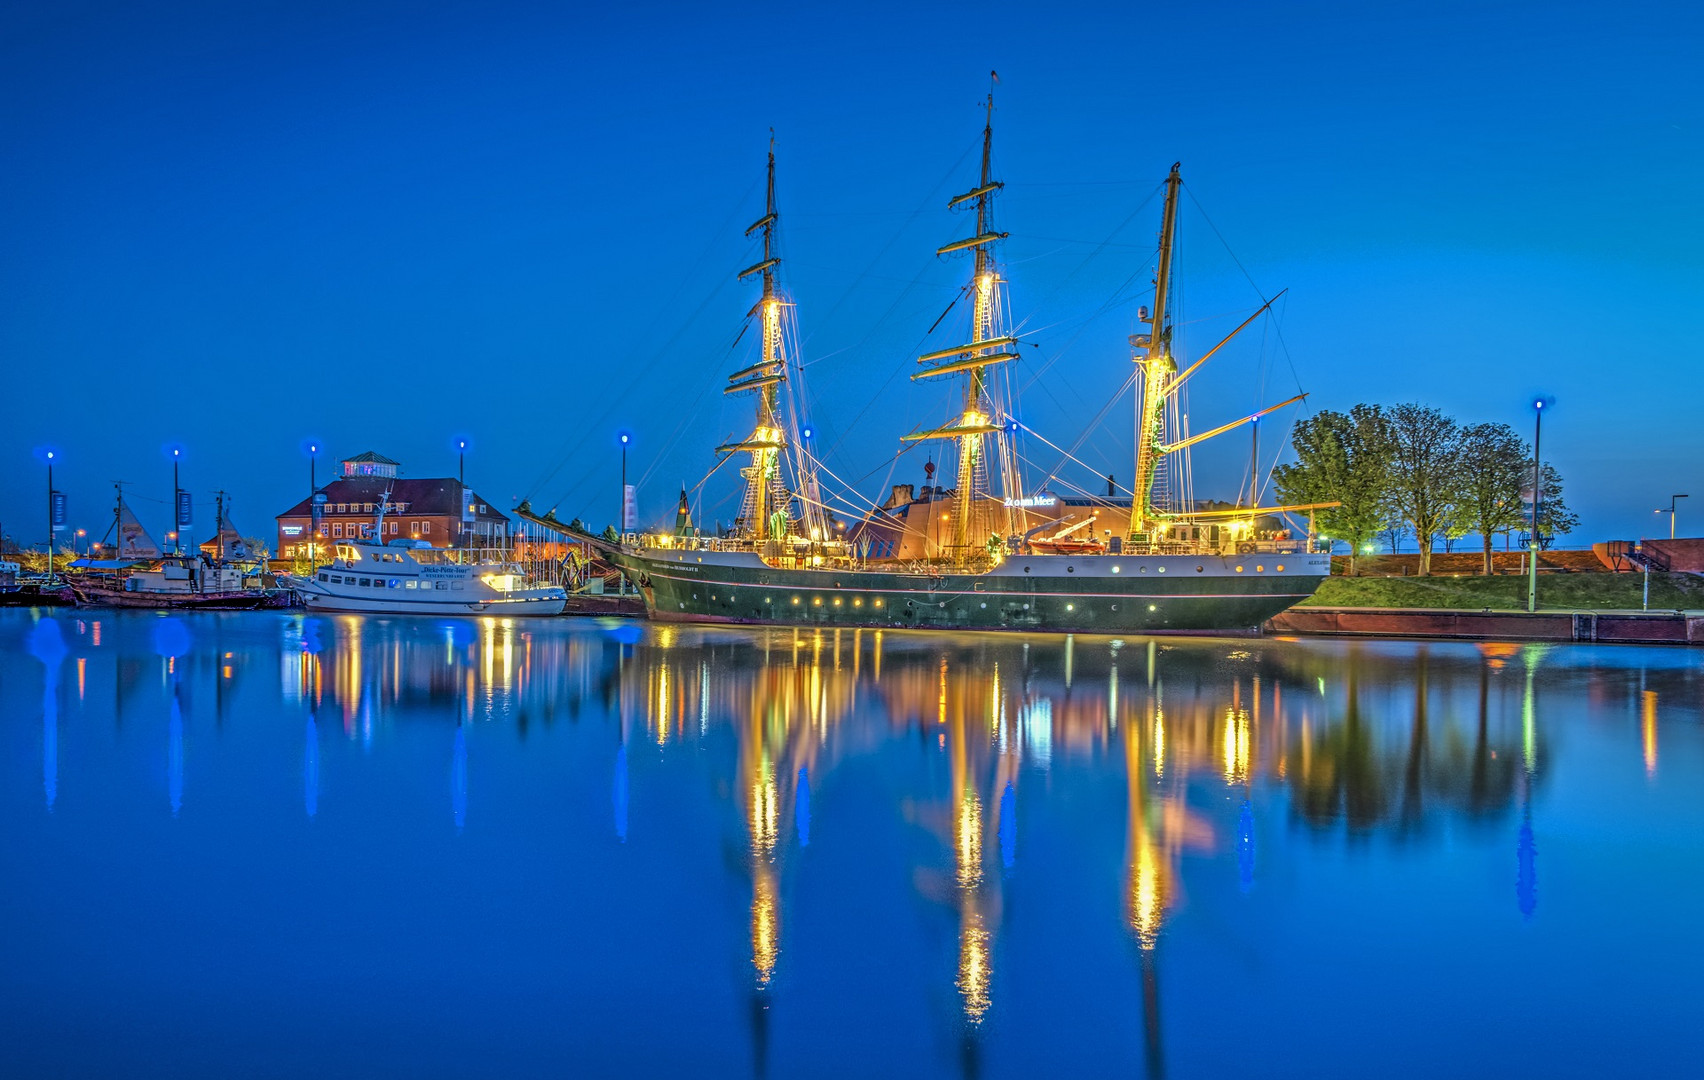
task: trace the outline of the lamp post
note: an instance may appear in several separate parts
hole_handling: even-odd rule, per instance
[[[309,448],[310,458],[310,497],[317,489],[317,453],[318,449],[317,444],[310,444]]]
[[[1690,496],[1686,494],[1673,494],[1671,498],[1671,506],[1666,509],[1659,508],[1654,512],[1660,514],[1667,513],[1670,518],[1670,538],[1672,542],[1676,537],[1676,515],[1678,499]]]
[[[46,574],[49,584],[53,578],[53,547],[55,518],[54,509],[53,463],[55,454],[50,449],[46,452],[47,466],[47,501],[48,517]]]
[[[1531,613],[1536,611],[1537,560],[1539,549],[1539,521],[1542,496],[1542,479],[1540,449],[1542,411],[1545,405],[1543,397],[1533,401],[1535,416],[1535,431],[1533,469],[1533,497],[1529,546],[1529,582],[1527,611]]]
[[[181,496],[179,482],[179,464],[181,449],[174,447],[172,451],[173,459],[173,479],[174,491],[172,505],[173,520],[177,530],[172,533],[174,554],[181,554],[181,547],[178,541],[178,535],[182,528]]]
[[[86,529],[79,529],[75,531],[74,554],[81,554],[80,545],[82,538],[87,537]]]
[[[626,482],[627,464],[627,448],[631,438],[630,434],[624,432],[619,435],[619,440],[621,447],[621,490],[620,507],[618,517],[619,526],[618,531],[624,533],[627,528],[626,508],[627,498],[627,486]]]
[[[465,486],[465,452],[467,444],[466,439],[458,440],[458,483]]]

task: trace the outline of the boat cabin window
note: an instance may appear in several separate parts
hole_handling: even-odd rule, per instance
[[[318,576],[318,580],[322,582],[328,581],[328,575],[324,573],[320,573]]]

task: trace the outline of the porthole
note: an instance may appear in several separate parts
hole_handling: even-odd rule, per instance
[[[1278,564],[1275,568],[1275,571],[1280,573],[1284,571],[1284,567],[1282,564]]]
[[[1022,605],[1022,610],[1026,611],[1030,609],[1030,604],[1026,603]]]
[[[1256,572],[1264,572],[1264,565],[1256,565]]]
[[[1198,565],[1196,569],[1198,573],[1204,572],[1204,566]]]
[[[1235,567],[1235,572],[1240,573],[1244,572],[1244,568],[1241,564]]]
[[[1139,573],[1146,573],[1148,569],[1147,565],[1139,568]]]
[[[1024,568],[1024,573],[1030,573],[1031,568],[1027,564]]]
[[[833,601],[833,606],[841,606],[842,602],[841,598],[837,597]]]
[[[822,602],[821,596],[813,598],[813,606],[821,606]]]
[[[979,604],[979,609],[986,609],[987,605],[985,601]]]
[[[1074,573],[1074,567],[1067,565],[1067,573]]]
[[[795,605],[798,605],[800,602],[800,598],[796,596],[793,597],[791,602]]]
[[[1167,568],[1163,564],[1162,566],[1157,567],[1157,571],[1162,574],[1165,573]]]
[[[1153,604],[1148,605],[1148,609],[1151,613],[1157,611],[1157,606]]]
[[[1068,603],[1066,606],[1066,610],[1069,612],[1074,610],[1074,604]]]
[[[1111,569],[1112,573],[1116,574],[1120,573],[1121,569],[1119,565],[1114,565]]]
[[[883,606],[883,601],[878,598],[872,603],[875,607],[879,608]]]

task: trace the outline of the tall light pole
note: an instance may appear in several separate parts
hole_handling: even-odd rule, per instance
[[[627,502],[627,486],[626,482],[627,464],[627,448],[631,438],[629,433],[624,432],[619,435],[621,450],[621,496],[618,520],[619,524],[618,532],[625,533],[627,528],[626,508]]]
[[[458,440],[458,483],[465,485],[465,452],[467,444],[466,439]]]
[[[174,529],[172,536],[174,554],[181,554],[181,547],[179,539],[183,525],[182,521],[181,492],[179,481],[179,462],[182,449],[175,447],[172,449],[173,461],[173,482],[174,490],[172,504],[172,519],[174,523]]]
[[[317,444],[310,444],[309,448],[310,458],[310,497],[317,489],[317,453],[318,449]]]
[[[47,580],[51,583],[53,576],[53,547],[55,518],[53,474],[53,462],[55,455],[50,449],[46,452],[47,466],[47,507],[48,511],[47,554],[46,570]]]
[[[1529,548],[1529,570],[1528,613],[1536,612],[1537,561],[1539,550],[1539,523],[1542,494],[1542,479],[1540,449],[1542,411],[1546,403],[1543,398],[1536,398],[1533,404],[1535,415],[1535,432],[1533,470],[1533,504]]]
[[[1676,515],[1678,499],[1690,496],[1686,494],[1673,494],[1671,498],[1671,506],[1665,510],[1659,507],[1655,512],[1659,514],[1666,513],[1670,516],[1670,538],[1672,542],[1676,537]]]

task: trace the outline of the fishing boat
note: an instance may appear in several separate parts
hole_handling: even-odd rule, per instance
[[[110,558],[82,557],[70,562],[66,581],[77,602],[86,606],[173,609],[245,610],[291,606],[292,596],[286,591],[266,587],[257,561],[246,564],[218,557],[226,533],[222,492],[218,518],[220,543],[191,552],[165,552],[145,528],[126,501],[120,484],[108,537],[113,537]]]
[[[290,586],[308,609],[320,611],[400,615],[489,615],[512,616],[562,614],[568,597],[563,587],[534,583],[519,565],[507,561],[466,558],[458,550],[433,548],[429,541],[396,538],[385,544],[377,540],[344,540],[333,543],[331,563],[316,568],[312,574],[290,579]],[[384,536],[383,519],[391,494],[387,489],[377,504],[374,538]]]
[[[749,437],[717,447],[719,456],[748,455],[742,511],[729,534],[706,537],[678,524],[673,532],[577,534],[635,582],[653,619],[741,623],[1078,632],[1215,633],[1258,631],[1263,621],[1309,596],[1330,570],[1329,551],[1308,530],[1285,530],[1280,516],[1331,505],[1205,509],[1187,497],[1186,466],[1188,448],[1300,400],[1300,396],[1193,437],[1180,424],[1177,393],[1221,344],[1183,368],[1173,349],[1172,301],[1180,171],[1174,164],[1166,183],[1151,307],[1138,315],[1149,331],[1129,338],[1134,366],[1128,385],[1137,396],[1135,476],[1127,502],[1112,498],[1070,509],[1067,500],[1047,490],[1025,493],[1016,442],[1025,434],[1011,407],[1011,371],[1021,340],[1007,322],[1005,282],[993,250],[1008,235],[993,226],[994,200],[1004,186],[991,172],[993,94],[989,94],[979,176],[971,189],[950,199],[948,209],[974,211],[973,235],[938,248],[937,256],[971,253],[969,340],[920,355],[913,380],[957,380],[963,393],[954,415],[901,437],[903,445],[945,444],[953,485],[930,485],[915,499],[905,486],[848,530],[833,521],[823,502],[820,477],[826,470],[803,437],[793,385],[801,376],[790,302],[779,292],[773,144],[769,156],[766,212],[746,233],[762,235],[762,259],[738,274],[761,277],[762,295],[748,314],[761,333],[759,359],[729,376],[724,394],[754,394],[758,406]]]

